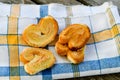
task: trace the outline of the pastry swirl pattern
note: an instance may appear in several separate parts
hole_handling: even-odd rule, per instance
[[[82,62],[84,58],[84,52],[85,46],[90,37],[91,33],[90,35],[90,31],[87,25],[81,24],[73,24],[71,25],[70,25],[67,27],[60,33],[59,38],[56,44],[55,45],[56,52],[60,55],[67,55],[67,57],[72,63],[76,64]]]
[[[54,40],[58,32],[58,25],[55,19],[51,16],[47,16],[43,18],[38,22],[40,23],[36,24],[32,24],[30,25],[26,28],[25,29],[22,35],[24,41],[29,45],[35,47],[44,47]]]
[[[21,52],[20,57],[20,61],[24,63],[24,67],[25,71],[31,75],[38,73],[38,72],[51,67],[52,66],[53,66],[56,60],[54,56],[51,51],[41,48],[26,48]]]

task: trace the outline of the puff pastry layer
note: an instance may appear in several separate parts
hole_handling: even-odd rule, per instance
[[[56,44],[55,45],[56,52],[60,55],[67,55],[67,57],[72,63],[76,64],[82,62],[84,58],[84,52],[85,46],[90,37],[91,33],[90,35],[90,31],[87,25],[81,24],[73,24],[71,25],[70,25],[67,27],[60,33],[59,38]]]
[[[39,23],[38,24],[34,24],[30,25],[26,28],[25,29],[23,32],[23,33],[22,37],[25,42],[29,45],[35,47],[44,47],[54,40],[57,34],[58,30],[58,24],[56,20],[51,16],[47,16],[43,18],[39,21]]]
[[[39,48],[25,48],[21,54],[20,55],[20,61],[24,63],[24,67],[25,71],[31,75],[38,73],[38,72],[51,67],[52,66],[53,66],[56,60],[54,56],[51,51],[45,49]]]

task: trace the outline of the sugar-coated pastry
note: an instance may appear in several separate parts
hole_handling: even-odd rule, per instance
[[[24,63],[24,67],[25,71],[31,75],[35,74],[41,71],[51,67],[53,66],[56,60],[54,56],[51,51],[41,48],[26,48],[21,52],[20,57],[20,61]]]
[[[38,22],[40,23],[36,24],[32,24],[25,28],[25,30],[23,32],[22,37],[25,42],[29,45],[35,47],[44,47],[54,40],[58,32],[58,24],[56,20],[51,16],[47,16],[43,18]]]
[[[71,61],[72,63],[77,64],[81,62],[83,62],[84,58],[84,53],[85,47],[84,47],[80,49],[79,49],[76,51],[69,50],[67,54],[67,59]]]
[[[88,26],[84,24],[74,24],[70,25],[67,27],[60,33],[59,38],[55,45],[55,48],[56,52],[60,55],[66,55],[69,60],[73,63],[76,64],[82,62],[84,58],[84,52],[85,46],[90,37],[91,36],[90,31]]]

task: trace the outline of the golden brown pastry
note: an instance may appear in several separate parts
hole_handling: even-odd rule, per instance
[[[24,49],[22,53],[20,55],[20,61],[24,63],[24,67],[25,71],[31,75],[38,73],[38,72],[51,67],[54,65],[56,59],[55,58],[51,51],[45,49],[39,48],[28,48]]]
[[[67,57],[71,62],[75,64],[78,63],[82,62],[84,58],[84,52],[85,46],[90,37],[91,33],[90,35],[90,31],[87,25],[81,24],[74,24],[70,25],[67,27],[60,33],[59,38],[56,44],[55,45],[56,52],[60,55],[67,55]]]
[[[54,40],[57,34],[58,30],[58,24],[56,20],[51,16],[47,16],[43,18],[38,22],[40,23],[36,24],[33,24],[28,26],[24,31],[22,35],[23,40],[29,45],[35,47],[44,47]]]
[[[82,62],[83,62],[84,58],[84,53],[85,47],[82,48],[75,51],[69,50],[67,54],[67,55],[68,61],[69,59],[72,63],[76,64]]]

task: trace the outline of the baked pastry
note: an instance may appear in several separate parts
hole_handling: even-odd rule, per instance
[[[82,48],[75,51],[69,50],[67,53],[67,59],[71,61],[72,63],[76,64],[82,62],[83,62],[84,58],[84,53],[85,47]]]
[[[35,47],[44,47],[54,40],[58,32],[58,24],[56,20],[51,16],[45,16],[47,17],[42,18],[39,22],[38,24],[33,24],[28,26],[23,32],[22,37],[25,42],[29,45]]]
[[[20,61],[24,63],[24,67],[25,71],[31,75],[38,73],[38,72],[51,67],[52,66],[53,66],[56,60],[54,56],[51,51],[45,49],[39,48],[25,48],[21,54],[20,55]]]
[[[70,25],[67,27],[60,33],[59,38],[55,45],[56,52],[60,55],[67,55],[67,57],[71,62],[75,64],[78,63],[82,62],[84,58],[84,52],[85,46],[90,37],[91,33],[90,35],[90,31],[87,25],[83,24],[73,24],[71,25]]]

